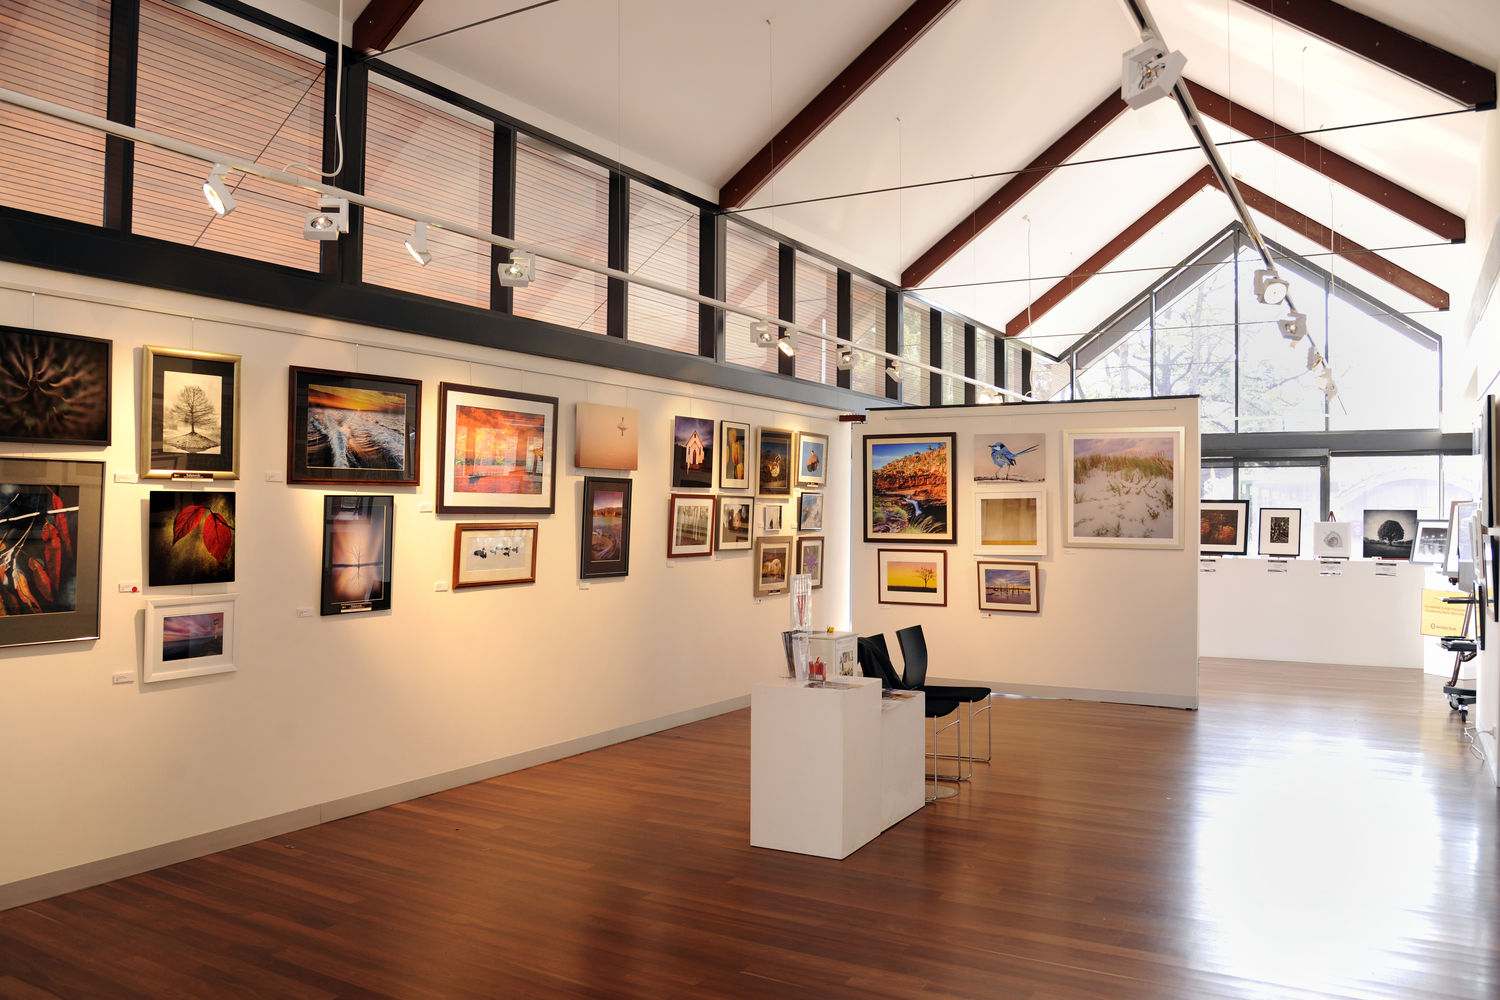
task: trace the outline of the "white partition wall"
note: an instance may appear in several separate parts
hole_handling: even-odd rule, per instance
[[[1197,562],[1199,470],[1198,399],[1193,398],[873,411],[854,437],[851,598],[854,626],[861,635],[885,632],[899,670],[901,665],[895,630],[921,623],[929,647],[929,679],[985,683],[998,691],[1187,708],[1198,707],[1198,595]],[[1180,544],[1174,547],[1136,548],[1065,544],[1072,473],[1064,454],[1064,435],[1070,431],[1118,431],[1136,428],[1181,429],[1183,443],[1178,472],[1181,488],[1174,498]],[[956,503],[949,503],[957,534],[953,544],[861,540],[865,533],[864,435],[926,435],[956,433]],[[976,555],[974,458],[976,436],[987,444],[1020,434],[1041,435],[1046,451],[1046,553],[1041,555]],[[947,552],[946,607],[880,603],[878,549],[941,549]],[[1039,565],[1040,613],[980,612],[977,560],[993,558],[1035,562]],[[1091,535],[1093,524],[1086,524],[1079,535]]]

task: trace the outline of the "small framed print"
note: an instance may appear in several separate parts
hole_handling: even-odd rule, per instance
[[[585,477],[582,486],[582,520],[580,534],[580,579],[628,576],[629,566],[632,490],[633,480],[626,478],[601,477]]]
[[[0,563],[6,569],[0,576],[0,647],[100,638],[101,548],[105,463],[44,459],[0,458]]]
[[[536,574],[538,522],[523,523],[463,523],[455,525],[454,559],[452,585],[453,590],[535,582]]]
[[[391,607],[392,562],[394,511],[394,496],[330,495],[324,497],[321,615],[328,616],[387,610]]]
[[[798,531],[821,531],[823,526],[823,494],[819,492],[802,492],[798,500]]]
[[[749,487],[750,426],[746,423],[721,420],[719,424],[720,450],[721,454],[720,489],[745,489]]]
[[[1300,554],[1300,529],[1302,512],[1300,508],[1278,508],[1262,507],[1259,511],[1259,540],[1258,553],[1262,555],[1295,557]]]
[[[797,539],[797,573],[811,576],[813,590],[823,587],[823,568],[824,538],[820,536],[802,536]]]
[[[158,587],[232,582],[235,578],[236,493],[227,491],[174,490],[150,490],[148,500],[147,561],[147,586]]]
[[[1444,561],[1448,545],[1448,520],[1421,520],[1418,524],[1417,534],[1412,556],[1411,562],[1420,564],[1441,565]]]
[[[776,502],[757,501],[757,534],[766,535],[773,535],[782,533],[785,529],[784,520],[784,504]]]
[[[720,551],[733,550],[747,550],[751,548],[753,539],[754,501],[748,496],[743,497],[720,495],[718,500],[719,514],[719,529],[717,547]]]
[[[227,594],[210,597],[196,596],[148,599],[146,603],[143,682],[150,683],[237,670],[235,610],[237,595]]]
[[[716,507],[716,498],[711,494],[685,494],[673,493],[669,497],[668,558],[682,558],[712,555],[713,549]]]
[[[1350,559],[1353,553],[1353,543],[1358,536],[1355,522],[1315,522],[1313,553],[1315,557],[1323,558]]]
[[[797,438],[797,485],[817,488],[825,485],[828,442],[827,435],[799,431]]]
[[[109,446],[111,436],[111,387],[112,341],[102,339],[0,326],[0,441],[62,445]]]
[[[673,488],[688,488],[711,489],[713,484],[715,456],[715,422],[711,419],[676,415],[673,419],[672,467],[671,484]]]
[[[793,546],[791,537],[757,539],[755,543],[753,592],[755,597],[765,597],[789,592],[790,583],[793,567]]]
[[[756,467],[757,473],[757,495],[789,498],[792,494],[794,456],[793,451],[793,432],[789,430],[761,427],[758,432]]]
[[[1047,551],[1048,529],[1045,483],[976,486],[974,498],[975,522],[975,552],[982,555],[1045,555]]]
[[[557,466],[557,398],[471,386],[439,383],[439,453],[436,508],[439,513],[553,513],[555,500],[555,473]]]
[[[1207,555],[1246,555],[1248,543],[1249,500],[1218,500],[1202,499],[1200,503],[1200,553]]]
[[[638,468],[638,443],[639,411],[634,408],[584,402],[578,402],[575,411],[575,465],[581,469],[605,469],[631,471]]]
[[[418,485],[419,479],[421,381],[291,366],[289,370],[288,483],[326,484],[373,483],[388,485]]]
[[[978,577],[978,607],[981,612],[1008,612],[1039,613],[1039,565],[1035,562],[1012,562],[980,559],[977,563]]]
[[[879,603],[939,606],[946,606],[946,551],[933,549],[877,549],[877,597]]]
[[[240,356],[149,347],[143,347],[141,425],[139,471],[141,478],[178,479],[239,479],[239,392],[241,360]]]

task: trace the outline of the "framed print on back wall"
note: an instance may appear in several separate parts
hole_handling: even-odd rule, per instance
[[[937,433],[924,435],[868,434],[863,439],[864,471],[864,541],[871,542],[952,543],[955,539],[954,514],[956,433]]]
[[[111,444],[111,342],[102,339],[0,326],[0,441],[102,446]]]
[[[139,474],[142,478],[239,479],[239,388],[241,364],[240,356],[150,347],[142,348],[142,395]]]
[[[100,634],[100,550],[105,463],[0,458],[0,549],[0,565],[6,570],[0,578],[0,647],[98,638]]]
[[[416,485],[419,481],[421,381],[299,367],[289,368],[288,466],[286,482],[319,484],[374,483],[389,485]]]
[[[439,387],[439,453],[436,509],[442,513],[550,513],[554,511],[557,458],[557,398],[442,382]]]

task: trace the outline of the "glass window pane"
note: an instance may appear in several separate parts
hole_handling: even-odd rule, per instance
[[[1154,392],[1157,396],[1200,394],[1200,429],[1206,433],[1235,431],[1234,408],[1235,339],[1234,334],[1234,267],[1226,263],[1209,268],[1205,277],[1167,301],[1159,297],[1155,305]]]
[[[1080,397],[1097,399],[1146,397],[1151,395],[1151,350],[1149,319],[1126,337],[1111,351],[1077,374],[1076,385]]]
[[[995,383],[995,348],[996,342],[994,334],[990,331],[980,328],[975,331],[975,370],[974,377],[986,383]]]
[[[851,282],[851,332],[856,343],[878,350],[886,350],[886,332],[885,289],[855,275]],[[858,350],[854,354],[854,367],[851,373],[851,387],[855,391],[883,398],[886,393],[886,359]]]
[[[1443,480],[1443,487],[1440,508],[1445,517],[1453,502],[1464,500],[1476,500],[1480,495],[1480,457],[1473,455],[1449,455],[1440,457]]]
[[[1326,298],[1323,285],[1304,278],[1300,273],[1284,267],[1279,270],[1290,286],[1289,295],[1305,318],[1308,336],[1296,345],[1283,338],[1277,322],[1288,314],[1285,304],[1269,306],[1259,302],[1254,293],[1254,271],[1264,266],[1259,256],[1247,250],[1240,254],[1240,413],[1239,428],[1240,432],[1324,430],[1325,400],[1317,378],[1306,365],[1310,340],[1321,351],[1326,351]]]
[[[743,306],[771,316],[779,316],[779,248],[776,243],[741,225],[729,223],[725,235],[725,301],[733,305]],[[731,311],[725,318],[725,361],[770,372],[778,371],[780,353],[777,349],[758,346],[751,341],[750,328],[757,320]]]
[[[1234,479],[1232,466],[1210,466],[1205,464],[1200,467],[1200,495],[1201,499],[1218,500],[1234,499]]]
[[[1333,456],[1330,461],[1331,506],[1338,519],[1362,524],[1364,511],[1374,509],[1416,509],[1421,519],[1446,518],[1448,509],[1440,507],[1438,458],[1434,455],[1417,456]]]
[[[1024,393],[1026,388],[1022,383],[1022,370],[1024,349],[1019,341],[1008,337],[1004,342],[1004,348],[1006,353],[1005,362],[1005,381],[1002,387],[1017,393]]]
[[[681,289],[698,289],[700,273],[698,211],[687,203],[646,186],[631,183],[629,201],[629,271]],[[632,283],[628,284],[627,339],[690,354],[698,354],[698,303],[682,297]]]
[[[942,320],[941,367],[946,371],[965,375],[965,342],[963,321],[955,317],[945,315]],[[965,383],[944,375],[941,381],[942,396],[941,403],[948,405],[963,405],[965,398]]]
[[[606,169],[527,135],[516,138],[515,238],[520,241],[556,248],[603,265],[608,265],[610,175]],[[527,287],[513,289],[513,314],[597,334],[607,333],[607,278],[602,274],[538,257],[535,278]],[[689,288],[698,288],[696,271]],[[697,347],[695,326],[693,348]]]
[[[821,260],[798,252],[795,262],[795,300],[794,321],[799,325],[821,330],[832,336],[837,335],[837,269]],[[799,341],[795,375],[799,378],[828,385],[837,384],[836,350],[832,344],[803,336]]]
[[[1357,304],[1335,295],[1330,302],[1328,357],[1340,395],[1329,406],[1332,429],[1426,428],[1439,426],[1439,353],[1435,342],[1393,327],[1390,323],[1374,317]]]
[[[913,302],[908,302],[904,304],[901,356],[907,360],[925,364],[930,362],[930,331],[931,311],[929,307]],[[908,405],[927,405],[930,401],[930,373],[922,369],[904,367],[901,388],[901,400]]]
[[[1319,509],[1321,496],[1321,468],[1317,466],[1294,466],[1245,463],[1240,466],[1239,499],[1250,500],[1249,553],[1256,554],[1259,537],[1259,513],[1262,508],[1297,508],[1302,510],[1301,525],[1303,538],[1302,555],[1311,554],[1310,534],[1312,523],[1322,519]]]

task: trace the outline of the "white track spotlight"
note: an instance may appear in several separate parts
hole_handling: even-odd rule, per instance
[[[1257,299],[1261,302],[1268,305],[1276,305],[1284,301],[1288,293],[1288,284],[1274,268],[1256,270],[1254,274],[1254,291]]]
[[[847,371],[852,369],[854,365],[854,348],[851,346],[841,346],[836,349],[836,369],[842,371]]]
[[[885,372],[893,382],[901,383],[904,377],[904,372],[899,362],[895,361],[890,361]]]
[[[1307,356],[1307,370],[1311,371],[1316,369],[1319,365],[1323,364],[1323,359],[1314,342],[1309,341],[1309,346]]]
[[[1170,93],[1176,85],[1185,67],[1186,59],[1180,51],[1167,52],[1154,37],[1146,36],[1141,43],[1122,55],[1121,98],[1132,108],[1140,108]]]
[[[1291,311],[1288,316],[1277,321],[1282,336],[1289,341],[1294,344],[1306,337],[1307,332],[1305,315],[1299,312]]]
[[[431,262],[432,256],[429,251],[427,239],[428,223],[424,222],[417,222],[410,237],[405,242],[405,247],[418,264],[424,267]]]
[[[497,280],[503,287],[526,287],[535,275],[535,258],[533,254],[511,251],[510,261],[504,261],[497,264]]]
[[[302,234],[305,239],[316,241],[336,240],[340,234],[346,234],[349,229],[349,208],[347,199],[327,196],[319,198],[316,210],[307,213]]]
[[[202,188],[206,200],[218,217],[228,216],[237,207],[237,203],[225,181],[225,176],[229,168],[222,164],[215,164],[212,169]]]
[[[768,348],[777,345],[779,329],[769,322],[756,322],[749,325],[750,340],[753,345]]]
[[[795,357],[797,350],[795,332],[779,329],[777,341],[777,346],[781,353],[788,357]]]

